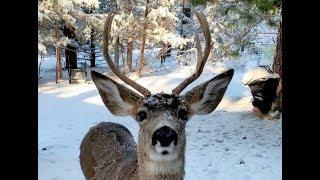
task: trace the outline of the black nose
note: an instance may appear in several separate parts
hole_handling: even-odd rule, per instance
[[[177,144],[178,137],[176,132],[172,129],[166,126],[164,126],[162,127],[156,131],[154,133],[152,137],[152,144],[154,147],[157,143],[158,140],[163,148],[169,146],[174,140],[174,145],[178,145]]]

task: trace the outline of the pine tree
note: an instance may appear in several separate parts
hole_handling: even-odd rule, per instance
[[[61,49],[65,50],[66,67],[69,69],[74,69],[78,68],[77,61],[77,53],[79,47],[84,45],[89,35],[91,42],[91,62],[91,66],[94,66],[95,54],[95,40],[97,39],[95,31],[99,32],[101,30],[96,26],[99,26],[103,20],[96,17],[96,13],[91,16],[86,15],[98,8],[100,4],[98,0],[44,0],[38,2],[39,28],[39,44],[43,45],[47,48],[53,47],[56,49],[57,63],[57,75],[56,80],[60,79],[62,71],[61,56]]]

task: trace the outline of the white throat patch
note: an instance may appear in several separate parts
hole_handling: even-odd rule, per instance
[[[181,173],[181,168],[183,168],[183,164],[181,160],[174,160],[176,161],[163,162],[159,162],[149,161],[145,164],[146,166],[146,168],[150,174],[154,175],[165,174],[176,174]]]

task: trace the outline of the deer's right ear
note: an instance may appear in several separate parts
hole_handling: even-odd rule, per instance
[[[91,71],[91,75],[92,79],[96,86],[104,104],[113,115],[122,116],[133,115],[134,111],[134,108],[135,104],[143,97],[126,87],[101,74],[95,71]]]

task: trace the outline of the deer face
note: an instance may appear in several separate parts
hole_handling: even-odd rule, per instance
[[[105,105],[112,114],[119,116],[132,116],[139,124],[139,150],[143,151],[150,160],[157,161],[168,161],[176,159],[181,154],[184,152],[186,139],[185,128],[187,121],[194,115],[203,115],[211,113],[219,104],[233,75],[233,70],[231,69],[209,80],[202,84],[197,86],[185,94],[181,96],[161,93],[150,95],[143,97],[126,87],[99,73],[93,71],[91,75],[94,82]]]
[[[150,160],[157,161],[166,161],[176,159],[180,153],[184,150],[185,140],[185,126],[189,118],[188,115],[188,109],[186,103],[184,99],[178,96],[166,94],[160,93],[162,94],[155,94],[144,98],[138,106],[136,117],[135,119],[139,122],[140,129],[139,136],[139,140],[143,146],[139,146],[144,152],[148,152],[147,155]]]

